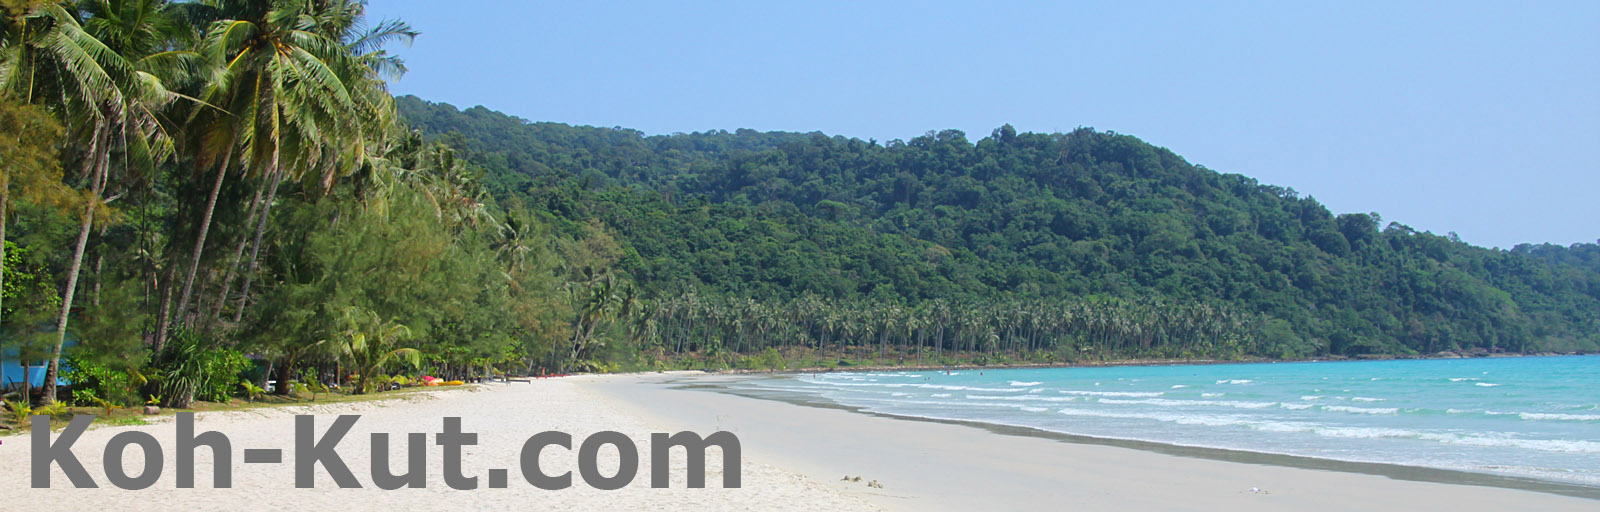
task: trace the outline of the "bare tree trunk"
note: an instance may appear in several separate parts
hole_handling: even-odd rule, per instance
[[[238,269],[238,265],[242,262],[244,250],[250,240],[249,236],[241,236],[233,254],[232,262],[223,278],[221,291],[211,316],[219,319],[226,304],[231,287],[231,282]],[[245,225],[249,225],[258,215],[262,197],[262,190],[258,188],[252,201]]]
[[[106,173],[109,159],[108,155],[92,157],[94,169],[90,177],[91,196],[81,218],[80,231],[75,244],[74,253],[62,299],[62,308],[58,317],[57,340],[51,351],[51,356],[45,376],[43,402],[48,404],[56,402],[57,378],[59,371],[59,362],[67,332],[68,322],[79,276],[82,269],[82,260],[92,225],[97,204],[104,190]],[[91,146],[91,155],[109,153],[99,146],[103,132],[101,127],[97,126],[95,132],[95,141]]]
[[[7,215],[7,211],[9,196],[9,187],[8,178],[0,175],[0,289],[3,289],[3,283],[5,267],[5,247]],[[4,346],[0,343],[0,395],[4,394],[6,386],[4,371]],[[0,294],[0,299],[3,299],[3,294]]]
[[[173,291],[173,282],[176,277],[176,266],[169,265],[166,279],[159,286],[162,295],[162,299],[160,307],[156,337],[153,347],[154,352],[159,353],[164,346],[170,324],[169,318],[171,311]]]
[[[190,263],[175,313],[180,318],[185,316],[200,263],[219,192],[225,180],[231,160],[232,150],[225,152],[221,167],[217,170],[217,175],[210,193],[190,259]]]
[[[0,288],[3,288],[3,282],[5,266],[5,249],[7,214],[9,195],[9,178],[0,175]],[[4,346],[0,343],[0,395],[3,395],[6,388],[6,384],[4,368]],[[0,294],[1,299],[4,294]]]
[[[103,245],[96,250],[96,259],[93,271],[93,286],[91,298],[92,305],[99,306],[101,302],[101,280],[104,258],[104,250]],[[103,225],[97,235],[103,241],[109,228]]]
[[[276,161],[273,165],[273,177],[265,201],[262,206],[251,250],[249,262],[244,275],[244,282],[241,288],[241,297],[233,320],[236,324],[241,321],[248,302],[249,292],[256,269],[264,231],[270,217],[270,212],[282,175],[276,168]]]

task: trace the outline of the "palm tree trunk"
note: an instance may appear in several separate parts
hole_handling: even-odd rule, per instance
[[[51,356],[45,377],[43,403],[55,403],[60,359],[66,336],[69,318],[78,280],[82,267],[82,261],[89,235],[91,231],[97,202],[104,190],[104,176],[107,170],[109,156],[101,153],[109,153],[98,146],[103,131],[97,126],[95,132],[95,143],[90,146],[94,169],[90,177],[91,196],[81,218],[80,231],[76,240],[73,257],[62,299],[62,307],[58,318],[57,339],[51,351]]]
[[[231,282],[243,258],[243,252],[249,241],[249,237],[241,236],[233,254],[232,262],[222,281],[222,288],[211,316],[219,319],[226,304],[231,287]],[[258,214],[262,198],[262,190],[258,188],[253,199],[248,213],[246,217],[246,226],[255,220]]]
[[[264,202],[261,209],[253,242],[249,261],[244,277],[238,308],[233,319],[234,323],[240,322],[247,305],[253,277],[256,269],[264,231],[270,217],[270,212],[282,175],[277,169],[275,153],[272,173],[273,177]]]
[[[176,266],[168,264],[168,271],[166,279],[160,282],[158,287],[162,296],[161,302],[158,313],[158,325],[155,339],[153,345],[153,351],[158,353],[162,350],[170,325],[169,318],[171,311],[173,291],[172,284],[176,277]]]
[[[7,178],[0,176],[0,289],[3,289],[3,282],[5,266],[5,243],[6,235],[7,211],[9,196],[9,184]],[[6,384],[4,372],[4,346],[0,343],[0,395],[4,394]],[[0,294],[0,299],[3,299],[3,294]]]
[[[190,264],[179,299],[175,315],[181,318],[185,316],[195,280],[219,193],[227,175],[232,153],[228,150],[224,155],[221,167],[217,171],[217,175],[210,193],[190,260]]]
[[[50,367],[45,372],[45,403],[56,403],[56,376],[61,370],[61,348],[67,341],[67,320],[72,312],[72,299],[77,292],[78,284],[78,275],[83,269],[83,250],[90,240],[90,231],[94,224],[94,204],[83,207],[83,221],[78,228],[78,240],[72,248],[72,269],[67,270],[67,285],[61,293],[61,314],[56,319],[56,346],[50,348]],[[99,198],[99,190],[94,190],[94,195]]]
[[[93,279],[94,283],[91,298],[91,302],[93,306],[100,306],[101,279],[104,257],[104,247],[103,247],[97,248],[93,274]],[[104,240],[108,228],[103,225],[98,235]]]

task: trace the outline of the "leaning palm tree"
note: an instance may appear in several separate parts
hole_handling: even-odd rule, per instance
[[[123,47],[117,39],[112,47],[98,37],[102,24],[83,25],[78,12],[58,3],[40,2],[7,23],[5,51],[0,60],[0,93],[27,103],[42,104],[66,122],[80,156],[82,171],[78,177],[84,190],[79,231],[62,297],[62,307],[57,324],[57,336],[46,375],[44,400],[54,402],[60,356],[89,234],[96,220],[104,220],[115,197],[106,197],[108,186],[113,184],[111,160],[114,153],[122,155],[118,171],[147,171],[170,151],[171,140],[160,125],[158,113],[173,97],[145,59],[154,55],[132,46]]]
[[[217,73],[202,99],[221,106],[238,118],[237,139],[244,162],[251,173],[267,183],[266,195],[258,213],[235,322],[242,318],[262,245],[262,241],[279,184],[286,175],[296,177],[316,175],[326,189],[336,175],[356,169],[368,153],[368,145],[393,123],[393,106],[384,89],[384,78],[404,70],[399,61],[382,52],[381,47],[391,41],[412,38],[416,33],[400,22],[384,22],[368,32],[358,32],[365,11],[361,2],[318,0],[234,1],[212,1],[222,16],[209,27],[201,51],[216,64]]]

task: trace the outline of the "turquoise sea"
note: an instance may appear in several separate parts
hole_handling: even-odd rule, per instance
[[[743,385],[808,395],[863,410],[896,415],[1028,427],[1067,434],[1352,461],[1450,469],[1600,486],[1600,356],[1506,358],[1038,369],[899,372],[843,372],[746,381]]]

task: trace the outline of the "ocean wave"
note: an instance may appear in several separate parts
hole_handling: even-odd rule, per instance
[[[997,396],[975,395],[965,395],[965,398],[973,400],[996,400],[1019,401],[1052,402],[1068,402],[1077,401],[1080,397],[1044,397],[1032,395],[1019,395]]]
[[[1129,400],[1101,398],[1097,402],[1111,404],[1121,404],[1150,405],[1166,407],[1201,406],[1221,406],[1246,409],[1257,409],[1275,406],[1277,402],[1216,401],[1210,400],[1177,400],[1154,398],[1149,399]]]
[[[1520,439],[1457,434],[1453,433],[1432,433],[1390,428],[1359,428],[1339,427],[1314,429],[1316,433],[1330,437],[1361,438],[1408,438],[1434,441],[1442,444],[1493,447],[1508,447],[1550,452],[1579,453],[1600,453],[1600,443],[1591,441],[1569,440]]]
[[[1217,380],[1214,384],[1248,384],[1253,382],[1253,380],[1247,379],[1224,379],[1222,380]]]
[[[913,384],[913,386],[921,388],[956,391],[972,391],[995,392],[1023,392],[1023,389],[1011,388],[992,388],[969,386],[930,384]]]
[[[1448,378],[1452,382],[1475,381],[1482,380],[1477,378]]]
[[[1009,381],[1011,386],[1022,387],[1027,387],[1036,386],[1042,383],[1042,382]]]
[[[932,394],[931,397],[940,398],[947,398],[952,396],[952,394],[948,393],[935,393],[937,394]]]
[[[1226,393],[1202,393],[1202,397],[1209,398],[1221,397],[1226,395]]]
[[[1189,425],[1216,426],[1234,426],[1247,424],[1248,421],[1236,416],[1198,415],[1155,413],[1116,412],[1091,409],[1083,409],[1068,408],[1058,410],[1057,413],[1065,415],[1125,419],[1145,419]]]
[[[1356,397],[1352,397],[1350,401],[1361,402],[1377,402],[1386,401],[1386,399],[1382,398]]]
[[[1580,414],[1542,413],[1518,413],[1519,417],[1525,420],[1536,421],[1600,421],[1600,415]]]
[[[1500,384],[1495,383],[1477,382],[1474,386],[1485,387],[1491,387],[1500,386]]]
[[[1040,407],[1028,406],[1024,406],[1019,409],[1024,411],[1031,412],[1043,412],[1048,410],[1048,408]]]
[[[956,391],[1012,392],[1020,393],[1027,390],[1018,388],[992,388],[968,386],[921,383],[877,383],[809,381],[813,383],[831,386],[848,387],[887,388],[893,389],[911,387],[930,389]]]
[[[1398,408],[1368,408],[1341,406],[1322,406],[1322,409],[1331,412],[1343,412],[1363,414],[1385,415],[1398,413]]]
[[[1299,404],[1281,403],[1280,407],[1291,410],[1302,410],[1311,408],[1314,405],[1310,404]]]
[[[1318,400],[1324,398],[1324,396],[1316,395],[1306,395],[1299,398],[1304,401],[1311,401]]]
[[[1479,413],[1489,416],[1514,416],[1527,421],[1576,421],[1581,422],[1600,421],[1600,415],[1586,414],[1552,413],[1517,412],[1493,411],[1475,411],[1455,409],[1446,409],[1446,414],[1470,414]]]
[[[1121,397],[1155,397],[1164,395],[1164,392],[1126,392],[1104,391],[1059,390],[1058,393],[1083,396],[1098,396]]]

